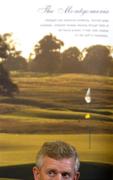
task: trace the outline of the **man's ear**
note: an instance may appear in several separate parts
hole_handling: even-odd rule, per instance
[[[34,180],[39,180],[39,170],[35,165],[33,168],[33,172]]]
[[[80,176],[80,172],[76,172],[75,179],[73,180],[79,180]]]

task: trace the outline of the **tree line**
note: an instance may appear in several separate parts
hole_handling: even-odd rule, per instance
[[[113,51],[113,47],[99,44],[100,45],[93,45],[89,47],[85,47],[82,51],[76,46],[70,47],[62,52],[61,50],[64,45],[64,42],[55,36],[51,34],[46,35],[34,45],[33,51],[29,55],[29,59],[25,59],[25,58],[21,56],[21,52],[20,51],[16,51],[16,47],[14,43],[12,38],[12,34],[8,33],[1,36],[0,37],[0,57],[2,58],[2,62],[4,66],[7,70],[13,70],[28,71],[43,72],[54,73],[58,72],[63,73],[85,73],[92,74],[107,75],[112,76],[113,74],[113,56],[112,58]]]
[[[66,49],[63,51],[61,51],[63,46],[64,46],[64,42],[52,34],[51,33],[47,35],[46,35],[34,45],[33,51],[29,54],[29,58],[27,59],[26,59],[21,55],[21,51],[16,51],[16,46],[12,37],[12,33],[6,33],[2,35],[0,35],[0,57],[1,61],[0,66],[0,94],[3,90],[3,84],[1,89],[1,85],[4,77],[8,77],[6,79],[10,77],[8,71],[28,71],[48,73],[80,73],[93,74],[102,75],[113,76],[113,56],[112,58],[113,51],[113,47],[111,46],[107,46],[99,44],[90,46],[91,47],[85,47],[81,52],[80,49],[76,46],[70,47]],[[17,91],[17,89],[15,85],[13,83],[14,87],[13,91]],[[11,86],[7,83],[6,82],[7,86]],[[10,82],[11,84],[11,79]]]

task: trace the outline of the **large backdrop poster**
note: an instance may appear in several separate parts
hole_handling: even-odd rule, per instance
[[[68,142],[74,145],[78,150],[81,162],[81,180],[93,180],[90,178],[94,176],[94,180],[103,180],[105,179],[112,180],[113,162],[113,70],[113,14],[111,1],[107,0],[102,1],[78,0],[80,1],[70,0],[61,1],[53,0],[0,0],[0,178],[17,179],[33,179],[32,174],[32,166],[35,161],[36,154],[41,145],[46,141],[61,140]]]

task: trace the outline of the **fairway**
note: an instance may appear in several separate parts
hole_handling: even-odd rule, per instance
[[[104,134],[98,135],[92,134],[90,138],[91,138],[91,141],[89,145],[89,135],[84,134],[80,135],[73,134],[71,135],[59,135],[51,135],[47,134],[43,135],[27,135],[7,134],[1,134],[0,137],[0,145],[1,143],[0,150],[0,164],[2,164],[2,166],[8,165],[25,164],[30,163],[34,163],[35,161],[36,154],[41,145],[46,141],[59,140],[63,140],[72,144],[77,147],[81,161],[96,162],[108,163],[112,164],[113,162],[113,142],[112,144],[113,135],[108,135]]]
[[[55,74],[51,75],[47,74],[29,73],[12,73],[12,78],[14,82],[18,85],[20,93],[14,97],[0,97],[0,133],[14,133],[19,134],[23,133],[30,134],[45,134],[52,133],[50,134],[59,133],[69,134],[87,133],[89,132],[89,128],[91,128],[92,133],[113,133],[113,78],[111,77],[92,76],[81,74]],[[87,104],[84,99],[86,94],[86,92],[89,87],[91,88],[91,103]]]

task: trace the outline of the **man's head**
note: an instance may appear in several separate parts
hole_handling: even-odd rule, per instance
[[[77,152],[75,148],[71,145],[67,143],[60,141],[56,141],[54,142],[48,142],[44,143],[37,155],[36,163],[36,167],[33,168],[34,179],[37,180],[65,180],[63,179],[70,180],[78,180],[79,176],[79,168],[80,164]]]

